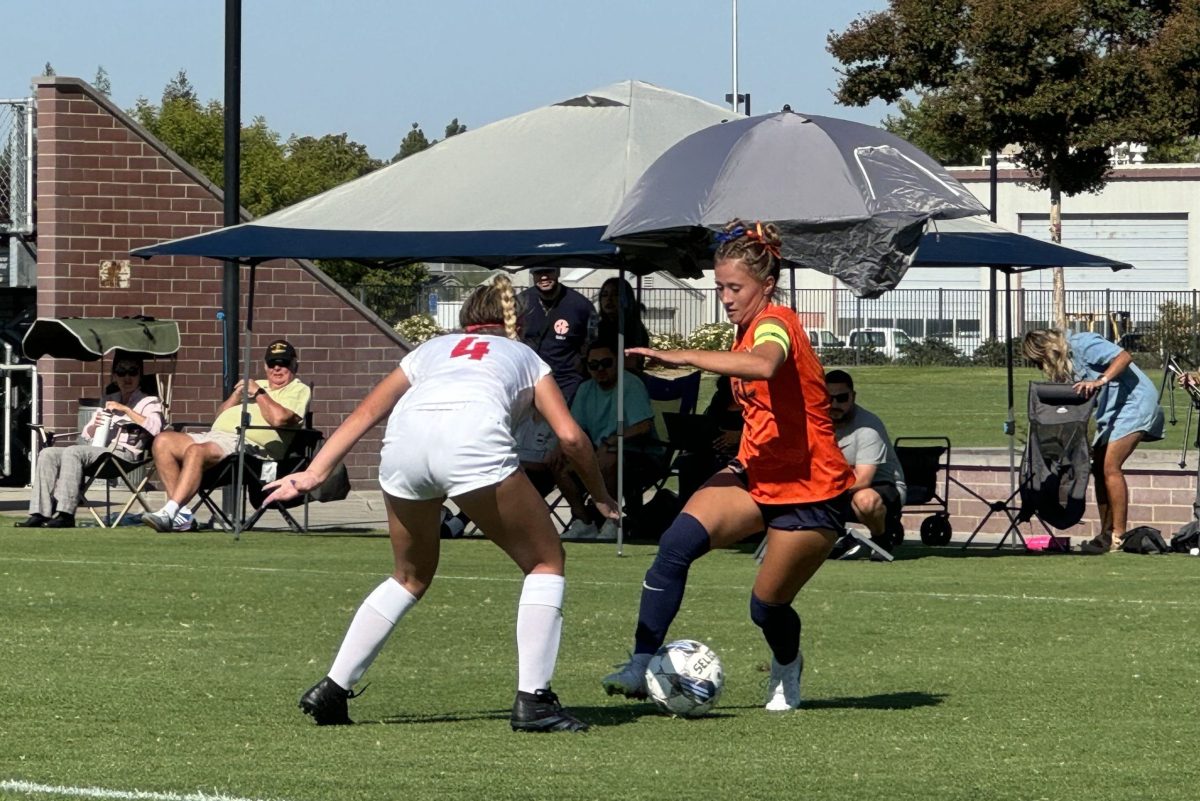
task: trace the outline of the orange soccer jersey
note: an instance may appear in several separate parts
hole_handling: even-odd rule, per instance
[[[794,311],[771,303],[744,329],[738,331],[732,351],[751,351],[757,335],[784,347],[788,355],[770,380],[731,379],[733,391],[742,408],[745,423],[738,459],[745,466],[750,495],[756,502],[766,504],[812,503],[834,498],[853,485],[856,480],[837,443],[829,413],[829,402],[822,368]]]

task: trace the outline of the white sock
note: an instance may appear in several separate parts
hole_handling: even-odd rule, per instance
[[[169,499],[160,511],[160,514],[168,518],[173,520],[180,507],[179,503]]]
[[[530,574],[525,579],[518,609],[516,631],[518,655],[518,690],[529,693],[548,688],[555,668],[561,636],[563,599],[565,587],[565,577],[549,574]]]
[[[357,610],[328,674],[331,679],[344,689],[352,689],[382,649],[394,627],[418,600],[393,577],[389,577],[371,592]]]

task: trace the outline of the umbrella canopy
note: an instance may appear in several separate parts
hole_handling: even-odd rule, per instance
[[[451,137],[426,150],[363,177],[249,223],[135,250],[136,256],[189,255],[240,261],[260,261],[273,258],[338,258],[395,263],[430,261],[473,263],[489,267],[544,264],[569,259],[612,264],[618,259],[617,247],[599,239],[628,190],[655,159],[683,136],[737,115],[725,108],[642,82],[625,81]]]
[[[84,361],[96,361],[116,350],[153,357],[174,355],[179,350],[180,336],[178,325],[175,321],[132,318],[38,318],[27,331],[22,343],[26,357],[35,360],[46,356]]]
[[[1114,271],[1131,269],[1132,265],[1037,239],[1010,231],[992,222],[976,218],[965,218],[931,223],[921,240],[912,266],[929,267],[990,267],[1009,274],[1059,267],[1108,268]]]
[[[702,260],[712,238],[708,234],[735,218],[776,223],[783,236],[782,256],[792,265],[817,269],[838,277],[861,297],[874,297],[897,285],[917,248],[926,221],[985,214],[988,210],[964,187],[929,156],[903,140],[881,129],[835,118],[805,116],[788,111],[715,125],[684,138],[649,167],[627,196],[603,237],[634,249],[651,251],[669,244]]]

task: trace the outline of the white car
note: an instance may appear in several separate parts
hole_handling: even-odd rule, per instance
[[[831,330],[823,328],[811,328],[806,330],[812,346],[818,352],[825,349],[836,348],[845,348],[845,342],[841,339],[835,336]]]
[[[900,348],[914,341],[900,328],[859,328],[851,331],[849,335],[848,348],[873,348],[892,360],[902,355]]]

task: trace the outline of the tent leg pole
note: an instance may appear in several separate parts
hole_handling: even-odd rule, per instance
[[[1005,272],[1005,341],[1007,384],[1007,414],[1005,429],[1008,439],[1010,491],[1015,491],[1016,486],[1014,391],[1014,368],[1012,346],[1011,281],[1011,273]]]

